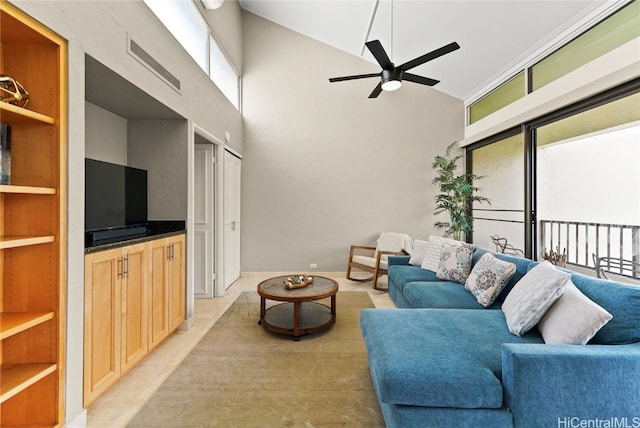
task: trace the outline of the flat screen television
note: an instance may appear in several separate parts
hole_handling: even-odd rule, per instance
[[[88,232],[112,229],[127,228],[138,226],[146,226],[148,222],[147,213],[147,171],[140,169],[87,158],[85,162],[85,231]]]

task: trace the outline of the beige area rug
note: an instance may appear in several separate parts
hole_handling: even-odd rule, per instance
[[[271,334],[258,325],[259,313],[259,296],[254,292],[243,292],[133,419],[128,427],[374,427],[385,427],[369,374],[366,353],[359,326],[359,315],[362,309],[374,306],[366,291],[346,291],[337,293],[337,323],[330,329],[313,335],[303,336],[299,342],[292,341],[291,337]]]

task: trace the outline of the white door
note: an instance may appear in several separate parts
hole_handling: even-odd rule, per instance
[[[227,288],[240,277],[240,231],[241,185],[241,159],[229,152],[225,150],[224,179],[224,276],[225,289]]]
[[[194,225],[194,297],[199,298],[213,298],[214,294],[215,276],[214,225],[215,216],[214,212],[215,198],[215,172],[214,144],[196,144],[194,155],[195,160],[194,171],[195,196],[194,201],[195,206]]]

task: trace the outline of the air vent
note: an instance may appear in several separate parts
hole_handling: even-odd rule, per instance
[[[180,92],[181,82],[149,54],[138,44],[133,39],[129,38],[129,40],[127,52],[153,72],[170,86]]]

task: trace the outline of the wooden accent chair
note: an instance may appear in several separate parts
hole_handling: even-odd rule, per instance
[[[381,234],[378,239],[376,247],[359,245],[351,245],[349,255],[346,277],[347,279],[358,282],[364,282],[373,281],[373,288],[377,290],[386,291],[386,288],[378,287],[377,282],[380,276],[387,274],[387,257],[390,255],[404,255],[409,254],[412,250],[412,240],[408,235],[397,233],[386,232]],[[372,277],[362,278],[358,278],[352,277],[352,269],[355,269],[371,273]]]

